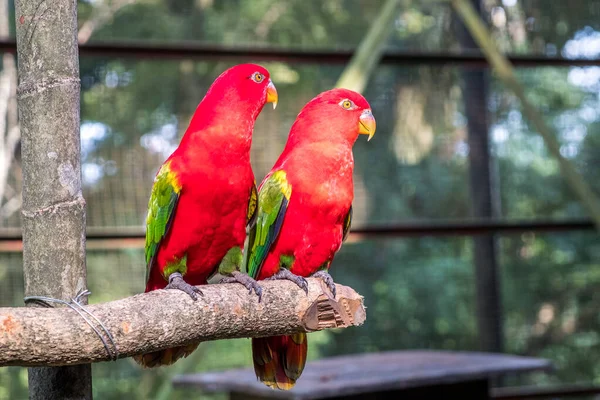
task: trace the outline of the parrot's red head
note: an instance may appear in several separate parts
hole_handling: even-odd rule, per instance
[[[275,108],[278,99],[277,92],[270,78],[269,72],[264,68],[255,64],[241,64],[230,68],[225,71],[215,80],[198,106],[182,143],[198,132],[202,132],[213,138],[219,136],[221,140],[214,140],[210,142],[220,146],[222,140],[232,140],[240,137],[244,146],[249,145],[255,121],[265,104],[271,102]],[[211,133],[206,133],[208,128]]]
[[[269,72],[264,68],[255,64],[241,64],[230,68],[225,71],[216,79],[207,92],[205,99],[221,108],[246,112],[250,112],[255,118],[266,103],[273,103],[274,109],[277,105],[278,97],[277,92],[270,78]]]
[[[333,89],[324,92],[312,99],[300,112],[291,130],[288,142],[315,141],[321,141],[326,140],[336,142],[341,141],[353,144],[356,140],[359,134],[365,134],[369,136],[368,141],[372,138],[376,129],[376,123],[369,104],[363,96],[356,92],[346,89]]]

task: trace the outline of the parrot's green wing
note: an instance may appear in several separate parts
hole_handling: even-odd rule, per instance
[[[345,241],[350,231],[351,224],[352,220],[353,209],[351,205],[347,214],[344,220],[343,233],[343,237],[342,241]]]
[[[148,206],[148,211],[146,223],[146,231],[145,254],[147,268],[146,281],[148,280],[156,256],[161,242],[168,232],[171,226],[175,212],[176,207],[180,196],[181,186],[178,181],[176,173],[170,169],[170,163],[166,162],[161,168],[155,178]]]
[[[287,179],[285,170],[278,170],[268,176],[261,186],[258,196],[258,204],[255,222],[249,226],[248,240],[245,246],[243,267],[249,276],[256,279],[265,260],[268,252],[271,246],[277,238],[283,222],[292,191],[292,188]]]

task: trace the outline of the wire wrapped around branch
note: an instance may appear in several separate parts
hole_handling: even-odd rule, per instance
[[[337,284],[337,295],[334,300],[322,280],[310,278],[308,295],[292,282],[259,282],[264,289],[262,300],[259,304],[257,296],[248,294],[246,287],[236,284],[202,286],[204,295],[194,302],[185,293],[171,290],[159,290],[111,302],[86,306],[87,310],[97,317],[112,335],[121,358],[201,341],[247,337],[256,337],[277,335],[303,331],[309,332],[329,328],[336,328],[360,325],[365,321],[366,315],[362,297],[349,287]],[[103,343],[87,322],[76,312],[69,307],[51,308],[22,307],[18,308],[0,308],[0,366],[49,366],[68,365],[111,360]]]

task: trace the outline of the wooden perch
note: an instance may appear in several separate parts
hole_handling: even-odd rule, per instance
[[[200,286],[204,294],[196,303],[185,293],[173,290],[159,290],[111,302],[87,306],[88,310],[100,320],[112,334],[121,358],[200,341],[246,337],[258,337],[361,325],[365,321],[366,315],[362,297],[349,287],[337,285],[337,295],[334,300],[321,280],[310,278],[308,296],[292,282],[282,281],[266,281],[261,283],[264,289],[261,303],[241,285],[233,284]],[[53,308],[22,308],[0,308],[0,366],[60,366],[110,360],[110,356],[99,337],[77,312],[67,307]]]

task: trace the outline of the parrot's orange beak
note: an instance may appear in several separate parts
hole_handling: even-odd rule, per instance
[[[278,96],[277,91],[274,85],[270,79],[267,87],[266,96],[266,103],[273,103],[273,109],[275,109],[277,105],[278,101]]]
[[[364,134],[369,135],[368,140],[369,142],[374,135],[376,130],[376,122],[371,110],[369,109],[363,111],[359,119],[359,134]]]

